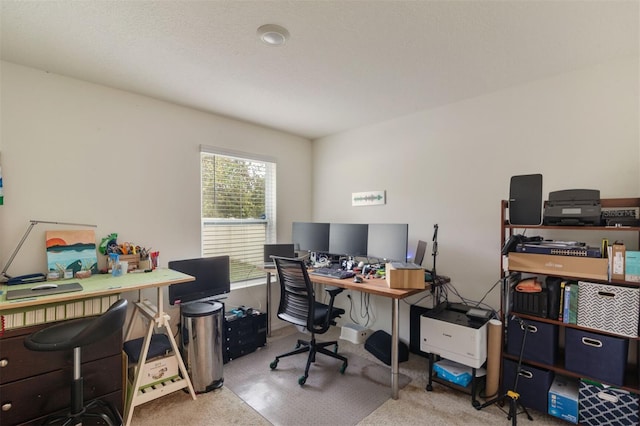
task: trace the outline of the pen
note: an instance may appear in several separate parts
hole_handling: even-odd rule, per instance
[[[113,286],[111,287],[107,288],[109,289],[118,289],[122,287],[120,286]]]

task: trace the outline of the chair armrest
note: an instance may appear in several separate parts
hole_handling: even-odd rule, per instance
[[[327,286],[323,289],[332,297],[330,298],[333,298],[339,294],[344,291],[344,289],[339,287],[335,287]]]

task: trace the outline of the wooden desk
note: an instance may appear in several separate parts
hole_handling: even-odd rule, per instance
[[[316,275],[310,273],[309,276],[312,282],[319,284],[343,288],[390,298],[392,302],[391,364],[391,377],[392,399],[398,399],[398,354],[399,332],[399,300],[406,298],[424,291],[431,287],[427,285],[425,289],[397,289],[389,288],[384,279],[364,279],[364,283],[355,283],[352,278],[348,279],[338,279]],[[269,310],[271,296],[271,273],[277,274],[277,269],[264,269],[267,274],[267,312],[268,326],[267,324],[268,335],[271,335],[271,327]]]

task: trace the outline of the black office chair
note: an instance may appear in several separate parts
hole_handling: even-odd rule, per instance
[[[337,341],[323,342],[316,342],[315,334],[322,334],[328,331],[330,325],[336,325],[335,319],[346,312],[342,309],[333,307],[335,296],[343,291],[341,288],[324,288],[330,295],[329,305],[324,304],[316,301],[313,287],[303,260],[272,256],[277,269],[281,291],[281,295],[278,313],[279,318],[297,326],[305,327],[311,334],[311,341],[298,340],[295,349],[276,357],[270,365],[271,370],[276,368],[280,358],[302,353],[309,352],[304,375],[298,378],[299,385],[304,385],[308,376],[311,363],[315,362],[315,357],[318,352],[343,361],[340,371],[343,375],[348,365],[348,361],[346,357],[337,354],[338,346]],[[332,345],[336,345],[333,352],[325,348]]]
[[[84,420],[92,419],[91,423],[95,423],[99,419],[103,420],[107,425],[122,425],[122,417],[114,406],[96,398],[84,405],[83,380],[81,373],[81,348],[106,338],[118,331],[122,330],[126,318],[127,300],[122,298],[116,302],[104,313],[98,317],[90,317],[66,321],[54,325],[33,333],[24,340],[25,347],[34,351],[63,351],[73,349],[73,379],[71,385],[71,408],[66,416],[52,416],[46,419],[44,424],[56,424],[71,425],[80,424]]]

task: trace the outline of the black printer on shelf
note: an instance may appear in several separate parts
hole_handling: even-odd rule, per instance
[[[586,226],[584,225],[599,226],[601,223],[601,208],[600,191],[588,189],[573,189],[550,192],[549,198],[544,209],[543,224],[550,226]]]

